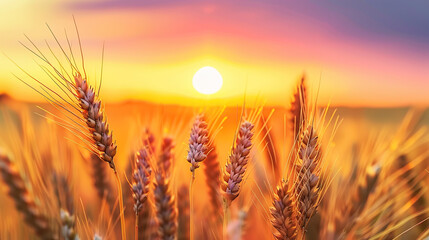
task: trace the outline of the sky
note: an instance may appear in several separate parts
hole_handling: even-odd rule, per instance
[[[245,99],[264,102],[269,105],[288,105],[295,83],[305,73],[311,93],[318,96],[318,103],[340,106],[356,106],[385,107],[429,104],[429,13],[429,2],[421,0],[409,1],[390,0],[345,2],[338,0],[326,2],[316,1],[224,1],[122,0],[94,1],[72,0],[55,1],[49,0],[1,0],[0,5],[0,60],[0,92],[5,92],[17,99],[31,101],[43,100],[39,95],[16,79],[15,75],[22,76],[22,72],[9,59],[40,79],[46,78],[34,62],[34,58],[18,41],[26,42],[25,34],[46,52],[45,39],[54,46],[53,39],[45,23],[49,25],[61,41],[65,44],[64,31],[69,35],[74,49],[78,52],[73,16],[77,20],[89,78],[96,79],[100,78],[102,49],[105,45],[102,96],[105,102],[114,102],[132,99],[171,104],[194,105],[202,100],[225,104],[238,104]],[[218,93],[208,96],[198,93],[192,86],[192,77],[197,70],[205,66],[211,66],[217,69],[223,77],[224,85]]]

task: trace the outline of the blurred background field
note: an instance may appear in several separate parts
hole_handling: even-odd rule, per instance
[[[328,168],[336,169],[334,183],[342,175],[350,174],[356,164],[370,162],[386,163],[390,167],[398,163],[397,157],[405,153],[410,159],[420,159],[412,168],[415,173],[406,172],[404,176],[416,176],[420,179],[417,183],[419,204],[417,210],[409,206],[405,211],[398,211],[397,218],[402,219],[427,208],[426,202],[429,195],[426,190],[428,160],[426,152],[429,146],[427,134],[412,140],[411,147],[393,146],[396,144],[407,145],[405,139],[410,139],[414,133],[426,130],[429,126],[429,113],[428,109],[398,108],[361,108],[331,107],[329,113],[338,115],[341,122],[333,140],[323,142],[331,148],[327,154]],[[43,171],[50,169],[59,169],[68,175],[77,194],[74,203],[78,216],[82,217],[84,212],[94,223],[89,224],[91,231],[101,234],[112,234],[112,229],[119,227],[119,222],[109,226],[108,222],[117,220],[117,216],[100,212],[101,208],[100,202],[94,199],[96,193],[92,183],[91,171],[88,167],[88,151],[68,132],[47,118],[52,117],[40,108],[55,112],[53,107],[45,103],[26,103],[3,96],[1,102],[0,128],[2,129],[1,141],[2,147],[13,153],[37,151],[41,159],[29,160]],[[116,163],[120,172],[124,178],[129,177],[133,151],[138,147],[142,134],[147,127],[154,133],[158,143],[162,136],[171,136],[175,139],[173,180],[175,189],[188,184],[189,166],[186,160],[188,137],[193,118],[202,108],[155,104],[139,101],[106,104],[106,113],[118,145]],[[249,173],[237,205],[238,209],[244,209],[247,217],[244,226],[239,225],[241,235],[232,239],[268,239],[272,236],[266,204],[270,203],[270,193],[275,187],[266,153],[267,147],[263,134],[259,134],[255,142],[255,150],[252,154]],[[288,108],[285,100],[285,106],[264,106],[263,116],[267,116],[274,111],[267,125],[280,161],[285,162],[289,155],[292,134],[287,117]],[[215,140],[221,166],[223,167],[229,154],[234,136],[235,130],[239,122],[242,106],[225,107],[223,114],[227,119]],[[208,198],[203,172],[198,172],[197,176],[195,197],[196,233],[197,239],[202,239],[208,227],[206,222]],[[412,227],[400,239],[413,239],[418,237],[427,225],[426,221],[414,227],[422,218],[417,217],[409,220],[392,232],[397,235]],[[9,236],[28,237],[32,234],[20,230],[25,228],[19,217],[10,217],[1,221],[2,227]],[[0,200],[2,214],[16,215],[13,205],[7,195],[1,195]],[[323,238],[320,232],[324,229],[319,214],[313,218],[317,227],[309,230],[308,240],[318,236]],[[126,204],[126,212],[133,208],[128,195],[129,194],[127,181],[123,182]],[[82,218],[77,229],[84,229],[86,224]],[[393,153],[380,161],[383,151]],[[220,111],[220,106],[202,109]],[[27,166],[26,171],[34,173],[35,169]],[[328,204],[322,205],[320,211],[326,211]],[[256,133],[262,131],[263,126],[258,126]],[[24,141],[17,149],[15,144]],[[404,199],[397,199],[399,205]],[[239,220],[239,214],[234,216]],[[336,197],[341,199],[341,194]]]

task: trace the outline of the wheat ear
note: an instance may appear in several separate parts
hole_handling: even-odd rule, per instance
[[[79,237],[76,231],[75,217],[73,211],[74,213],[74,207],[73,196],[70,182],[66,175],[62,174],[58,174],[57,172],[53,172],[53,176],[52,180],[55,187],[55,194],[57,198],[58,204],[60,208],[61,233],[61,236],[66,240],[79,240]]]
[[[176,207],[175,198],[171,190],[171,185],[170,178],[173,159],[173,155],[172,150],[174,146],[173,139],[170,137],[164,137],[161,146],[161,152],[158,161],[158,168],[155,174],[154,191],[154,201],[156,213],[156,222],[158,226],[157,234],[159,239],[166,240],[174,239],[176,235],[177,229],[177,211]]]
[[[136,158],[135,165],[133,173],[133,178],[132,187],[134,203],[134,211],[137,216],[140,212],[144,203],[146,202],[148,196],[150,184],[150,179],[152,171],[149,162],[149,156],[146,149],[140,149],[136,154]]]
[[[200,114],[196,117],[191,130],[189,141],[189,149],[187,157],[187,161],[191,164],[190,170],[194,178],[195,169],[199,168],[199,163],[206,159],[208,151],[208,145],[209,141],[208,136],[208,128],[207,130],[208,125],[206,121],[204,120],[204,116]]]
[[[109,125],[105,119],[104,112],[100,101],[93,88],[89,86],[86,79],[83,79],[80,73],[76,73],[74,77],[77,96],[82,112],[83,117],[86,121],[89,130],[92,134],[93,143],[99,152],[100,159],[108,163],[111,168],[116,172],[116,168],[113,160],[116,153],[117,146],[112,139],[112,134],[109,129]]]
[[[345,205],[346,209],[342,212],[341,216],[337,216],[335,220],[334,231],[337,236],[341,236],[343,234],[348,233],[353,226],[357,217],[361,214],[367,203],[368,199],[370,195],[375,189],[377,185],[377,181],[380,173],[380,166],[376,164],[377,165],[368,166],[365,172],[364,178],[362,182],[357,182],[356,184],[357,186],[355,191],[351,193],[351,197],[346,206]]]
[[[235,146],[233,147],[231,155],[229,156],[229,160],[226,164],[221,187],[223,191],[224,197],[228,205],[235,199],[238,197],[240,190],[240,184],[243,179],[247,165],[252,144],[253,130],[254,126],[251,122],[245,121],[241,123],[238,131],[238,135],[236,139]]]
[[[136,159],[133,174],[132,190],[133,194],[134,204],[134,211],[136,216],[135,227],[135,239],[137,240],[139,235],[139,215],[142,209],[142,208],[148,197],[150,184],[152,179],[150,179],[152,171],[149,162],[149,155],[146,148],[144,148],[139,150],[136,154],[135,159]]]
[[[216,148],[212,147],[205,160],[204,165],[205,165],[204,170],[206,178],[206,184],[208,187],[209,194],[212,211],[214,216],[218,216],[222,208],[222,204],[220,198],[220,188],[221,182],[220,178],[221,174],[219,161],[218,160],[218,156],[216,152]]]
[[[60,210],[61,228],[61,233],[65,240],[79,240],[79,237],[75,229],[75,219],[74,215],[70,215],[70,213],[66,210],[62,209]]]
[[[290,113],[290,117],[291,123],[293,127],[294,137],[295,140],[298,139],[299,133],[303,130],[299,129],[303,126],[306,126],[305,120],[306,116],[305,116],[307,109],[307,96],[305,82],[305,77],[304,74],[298,84],[297,88],[293,96],[293,98],[291,104]]]
[[[407,169],[406,173],[402,174],[401,177],[406,181],[409,188],[412,189],[415,196],[420,192],[424,191],[423,188],[423,183],[419,182],[417,178],[414,174],[414,168],[410,167],[412,161],[404,154],[399,156],[397,160],[398,162],[398,167],[401,169]],[[425,196],[421,196],[417,201],[412,207],[413,213],[423,212],[425,208],[428,204],[427,205],[427,200]],[[424,219],[428,219],[428,214],[424,213],[417,216],[417,222],[422,223],[418,225],[422,232],[429,227],[429,223]]]
[[[133,168],[133,180],[131,188],[132,193],[134,202],[135,222],[135,239],[146,239],[148,232],[149,220],[151,211],[150,206],[147,200],[150,189],[150,186],[152,182],[152,177],[151,179],[152,171],[151,160],[155,152],[155,145],[154,147],[155,137],[146,127],[145,131],[145,135],[142,140],[143,145],[140,150],[136,152],[133,160],[135,161]]]
[[[174,147],[174,143],[172,138],[170,137],[164,137],[162,141],[161,148],[161,152],[158,161],[158,168],[160,168],[160,171],[164,172],[167,176],[170,175],[171,169],[173,163],[173,159],[172,150]]]
[[[152,211],[151,204],[146,200],[142,205],[141,210],[137,216],[136,223],[138,227],[138,239],[141,240],[148,239],[151,233],[151,229],[150,224]],[[148,163],[148,167],[150,167],[150,172],[152,172],[153,162],[154,157],[156,149],[155,146],[155,137],[153,133],[147,128],[145,130],[145,135],[142,141],[143,145],[142,150],[144,149],[147,158],[145,158]],[[150,185],[153,183],[153,179],[154,178],[150,177],[148,184]]]
[[[98,151],[100,159],[108,163],[114,172],[118,188],[119,202],[122,238],[122,239],[126,239],[126,228],[125,223],[122,190],[121,182],[114,163],[114,157],[116,154],[117,147],[113,140],[111,131],[109,129],[109,125],[105,119],[104,110],[101,105],[101,102],[98,98],[98,94],[96,94],[93,88],[89,86],[86,79],[82,78],[81,74],[77,72],[74,77],[77,97],[80,104],[81,110],[83,117],[86,121],[89,131],[92,135],[93,144]]]
[[[156,216],[158,227],[158,237],[163,240],[170,240],[175,239],[176,234],[177,230],[177,211],[175,202],[175,198],[171,190],[171,184],[169,180],[164,173],[158,172],[155,175],[155,185],[154,194],[155,200]]]
[[[297,224],[296,217],[294,214],[293,198],[293,193],[288,186],[288,182],[282,180],[281,185],[277,186],[277,190],[275,194],[274,193],[273,205],[270,210],[271,212],[272,218],[271,222],[273,226],[277,231],[273,236],[278,240],[293,240],[297,239]]]
[[[10,197],[14,200],[17,210],[23,214],[25,221],[30,227],[34,229],[36,235],[45,240],[56,240],[56,235],[52,231],[49,224],[48,218],[39,211],[38,207],[32,197],[27,188],[23,179],[19,173],[16,165],[10,160],[8,156],[0,152],[0,169],[4,181],[9,188],[9,193]]]
[[[366,170],[364,181],[360,183],[358,183],[358,187],[356,192],[353,194],[353,198],[352,200],[353,204],[351,204],[351,208],[349,211],[348,215],[351,216],[358,214],[362,211],[367,201],[370,194],[374,191],[380,172],[381,169],[379,165],[375,164],[376,165],[369,166]]]
[[[296,189],[296,197],[298,214],[297,218],[299,226],[304,234],[305,228],[309,220],[316,210],[319,198],[319,193],[320,191],[319,184],[320,169],[321,171],[318,137],[312,126],[309,126],[305,132],[304,131],[302,142],[298,150],[298,154],[300,161],[297,167],[298,170],[297,181],[295,185]]]

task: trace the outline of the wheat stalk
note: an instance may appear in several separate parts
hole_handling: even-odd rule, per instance
[[[280,185],[277,186],[277,190],[275,194],[274,193],[273,205],[270,210],[271,212],[272,218],[271,222],[273,226],[277,231],[277,233],[274,233],[274,237],[278,240],[292,240],[297,239],[297,222],[296,217],[294,213],[293,196],[293,192],[288,188],[288,182],[282,180]]]
[[[305,228],[309,220],[316,210],[319,198],[320,189],[318,183],[319,183],[320,167],[320,159],[318,137],[312,126],[309,126],[303,135],[303,139],[298,151],[298,155],[300,160],[297,167],[298,171],[297,180],[295,184],[296,191],[297,211],[298,211],[297,218],[298,224],[304,234]]]
[[[223,180],[221,186],[225,200],[228,205],[235,199],[238,197],[240,190],[240,184],[243,179],[247,165],[252,144],[253,130],[254,126],[251,122],[245,121],[241,123],[238,131],[238,135],[236,139],[235,145],[230,156],[229,155],[229,160],[226,164],[225,169],[223,176]]]
[[[30,227],[34,229],[35,233],[42,239],[47,240],[52,240],[56,239],[55,235],[52,231],[47,217],[42,214],[39,209],[28,190],[23,179],[20,175],[16,165],[2,152],[0,152],[0,171],[2,175],[4,181],[9,188],[9,194],[11,198],[15,201],[15,205],[18,211],[20,211],[24,216],[25,221]]]

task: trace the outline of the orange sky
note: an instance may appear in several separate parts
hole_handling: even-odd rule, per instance
[[[257,97],[268,104],[284,104],[289,102],[291,89],[301,74],[305,71],[315,92],[320,82],[319,103],[331,102],[335,105],[370,106],[393,106],[415,104],[428,104],[429,76],[429,34],[424,26],[427,14],[411,7],[427,8],[427,4],[419,1],[410,7],[393,1],[390,9],[364,4],[325,6],[318,4],[287,3],[283,1],[189,1],[139,1],[135,0],[87,1],[40,1],[24,0],[20,1],[4,0],[0,2],[0,50],[5,54],[0,56],[0,92],[6,92],[18,99],[36,101],[42,98],[14,78],[12,73],[20,75],[20,71],[7,59],[6,55],[37,77],[45,77],[34,63],[33,58],[17,41],[26,41],[23,32],[42,47],[44,39],[53,40],[44,22],[46,21],[63,41],[65,28],[72,37],[73,45],[77,44],[75,36],[72,15],[76,17],[81,35],[89,77],[100,76],[101,50],[104,41],[106,47],[102,95],[105,101],[117,101],[129,99],[139,99],[165,103],[180,103],[192,105],[200,99],[217,99],[215,103],[230,104],[241,103],[245,92],[249,100]],[[200,68],[207,65],[217,68],[223,77],[224,85],[219,92],[208,97],[198,93],[192,88],[192,76]]]

